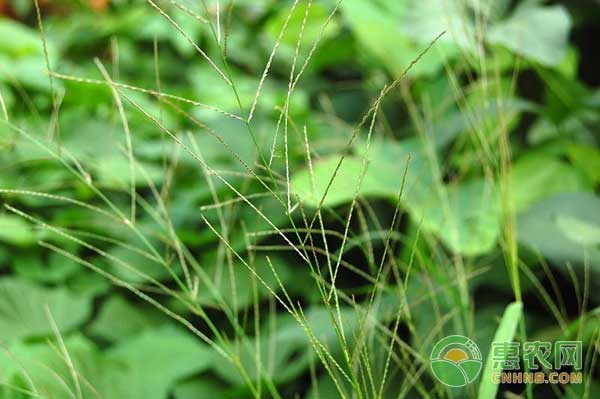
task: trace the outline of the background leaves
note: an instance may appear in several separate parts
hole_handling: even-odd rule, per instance
[[[444,335],[463,334],[477,341],[485,357],[495,333],[506,339],[582,339],[590,356],[597,346],[599,297],[595,282],[600,268],[600,182],[598,61],[593,50],[599,7],[595,2],[409,0],[254,2],[133,1],[39,1],[52,76],[50,81],[34,3],[15,0],[0,2],[0,192],[3,205],[0,216],[0,399],[37,397],[72,398],[363,398],[476,397],[478,389],[486,396],[529,395],[521,386],[491,386],[485,380],[460,390],[440,386],[428,369],[430,349]],[[599,372],[587,363],[584,387],[534,387],[534,397],[595,397]],[[411,67],[412,63],[443,30],[445,34]],[[99,64],[116,84],[111,91]]]

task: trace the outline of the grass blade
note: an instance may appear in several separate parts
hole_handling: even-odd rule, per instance
[[[523,308],[522,303],[518,302],[514,302],[508,305],[503,315],[498,328],[491,343],[496,342],[512,342],[514,336],[516,332]],[[498,389],[498,384],[494,383],[492,378],[493,374],[503,371],[500,365],[498,368],[495,364],[502,363],[494,360],[499,360],[498,358],[494,359],[491,349],[490,351],[485,366],[478,394],[478,399],[495,399]]]

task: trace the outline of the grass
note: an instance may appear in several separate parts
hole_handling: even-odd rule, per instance
[[[407,176],[414,176],[411,153],[406,163],[385,171],[396,177],[399,190],[387,200],[388,214],[360,194],[373,160],[379,159],[374,143],[392,129],[384,107],[392,97],[406,104],[414,131],[426,147],[426,163],[437,172],[435,192],[440,199],[443,220],[456,219],[451,200],[453,186],[444,184],[444,162],[430,133],[431,111],[414,99],[410,84],[412,68],[432,57],[442,39],[457,32],[439,32],[392,82],[384,85],[354,127],[340,120],[346,132],[336,154],[337,160],[316,207],[309,206],[294,191],[291,183],[298,170],[307,169],[312,192],[317,192],[315,170],[324,157],[309,140],[312,125],[297,125],[291,112],[292,99],[341,3],[332,6],[309,49],[301,46],[314,2],[306,2],[292,56],[285,97],[276,112],[276,130],[263,134],[256,123],[266,111],[259,106],[287,30],[301,2],[294,0],[273,44],[251,102],[243,101],[227,55],[228,29],[204,0],[202,16],[176,0],[169,2],[208,28],[217,56],[212,58],[160,4],[148,0],[148,6],[156,10],[223,82],[238,107],[236,112],[163,91],[157,39],[153,48],[156,88],[143,88],[120,82],[98,58],[94,60],[103,80],[51,71],[45,28],[39,5],[35,3],[52,95],[52,115],[48,139],[5,118],[4,126],[45,153],[92,194],[83,200],[33,189],[2,188],[2,194],[12,197],[36,197],[82,209],[114,224],[98,234],[47,221],[22,207],[5,204],[5,208],[48,233],[38,245],[95,272],[189,330],[219,356],[214,363],[227,362],[220,375],[231,373],[229,381],[237,381],[242,397],[292,398],[293,379],[309,379],[313,397],[368,398],[402,398],[475,397],[476,387],[454,390],[437,383],[429,374],[429,352],[434,343],[449,332],[473,337],[482,326],[472,281],[504,263],[514,299],[500,320],[493,340],[527,340],[527,310],[524,306],[524,277],[533,284],[536,297],[541,297],[565,330],[567,311],[544,287],[519,249],[512,189],[512,146],[499,62],[481,49],[474,54],[463,50],[460,57],[472,68],[467,72],[444,60],[445,76],[452,90],[454,104],[468,123],[468,135],[458,138],[449,153],[470,154],[474,160],[457,172],[456,183],[477,173],[499,191],[502,224],[498,251],[483,261],[449,249],[432,233],[406,208]],[[61,109],[55,81],[109,88],[125,141],[113,148],[127,159],[127,187],[118,193],[102,187],[63,142],[58,129]],[[138,138],[129,121],[135,112],[163,139],[162,170],[166,181],[173,181],[182,158],[187,156],[194,164],[198,185],[206,188],[208,201],[189,215],[213,236],[214,269],[209,267],[192,246],[181,238],[174,220],[170,185],[157,186],[140,157],[144,138]],[[251,163],[225,137],[193,114],[196,107],[242,125],[255,148],[255,159]],[[348,205],[333,208],[326,204],[348,157],[357,156],[356,142],[364,142],[358,183],[350,189]],[[47,310],[58,354],[70,372],[72,381],[61,381],[71,397],[83,398],[96,389],[85,385],[60,330]],[[196,134],[169,126],[165,113],[177,114],[195,129],[213,137],[236,167],[229,171],[212,165]],[[477,90],[492,91],[498,118],[483,120],[468,97]],[[167,281],[106,250],[107,243],[143,258],[145,264],[165,269]],[[488,357],[477,395],[481,399],[495,398],[499,387],[490,382],[494,370]],[[585,273],[581,290],[579,276],[573,275],[582,318],[588,305],[590,274]],[[289,364],[307,362],[309,371],[290,377],[282,376]],[[487,21],[478,13],[475,40],[482,40]],[[151,96],[161,109],[158,115],[138,95]],[[520,65],[515,64],[510,82],[511,92],[515,91]],[[451,222],[450,240],[458,241],[462,232]],[[297,284],[311,284],[313,299],[307,300],[298,293],[310,289]],[[286,339],[290,340],[289,357],[277,360],[278,350],[286,353]],[[119,269],[134,274],[136,282],[126,281]],[[290,319],[295,327],[284,330],[277,324]],[[132,234],[135,245],[121,240],[122,234]],[[286,275],[289,263],[298,282]],[[534,397],[531,386],[520,397]],[[461,83],[465,75],[474,74],[467,85]],[[243,286],[250,301],[238,296]],[[69,251],[69,243],[85,251]],[[423,325],[423,313],[432,317]],[[557,279],[547,268],[548,278]]]
[[[493,342],[512,342],[513,338],[516,334],[520,319],[522,315],[522,303],[513,303],[507,307],[504,313],[499,326],[495,334]],[[499,360],[492,357],[488,357],[483,372],[482,382],[479,388],[478,397],[483,399],[496,397],[498,389],[498,385],[493,383],[492,377],[494,373],[498,373],[502,371],[502,367],[494,361],[503,361],[507,359],[508,354],[504,354],[503,358]]]

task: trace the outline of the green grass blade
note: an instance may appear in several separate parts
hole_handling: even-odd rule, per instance
[[[519,321],[522,315],[523,304],[519,302],[515,302],[508,305],[504,313],[499,326],[495,334],[492,342],[512,342],[518,326]],[[478,399],[495,399],[498,389],[498,384],[494,383],[492,378],[493,374],[502,371],[502,367],[495,367],[494,363],[500,363],[495,361],[490,348],[490,351],[485,366],[478,394]]]

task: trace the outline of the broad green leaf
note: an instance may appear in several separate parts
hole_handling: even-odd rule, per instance
[[[562,230],[563,234],[572,241],[586,247],[596,245],[600,245],[600,224],[589,223],[585,220],[562,215],[558,215],[556,219],[556,223],[559,229]]]
[[[277,329],[271,332],[267,323],[261,329],[264,333],[259,337],[249,337],[244,339],[230,348],[238,351],[242,363],[247,370],[253,370],[249,377],[256,381],[258,371],[256,367],[256,359],[258,355],[263,359],[270,359],[270,366],[263,369],[262,373],[267,375],[276,383],[288,382],[296,378],[308,369],[310,361],[316,356],[309,337],[303,327],[287,313],[277,317],[276,323]],[[315,306],[305,310],[306,322],[314,335],[330,352],[337,353],[340,349],[340,344],[328,312],[324,306]],[[223,379],[231,384],[243,387],[246,383],[234,366],[227,362],[215,362],[214,371]],[[352,337],[358,324],[356,313],[350,308],[342,307],[340,311],[347,340],[351,346]],[[256,349],[261,348],[258,354]]]
[[[402,191],[402,199],[409,208],[414,204],[421,203],[431,197],[439,183],[437,177],[435,147],[419,139],[408,139],[398,142],[383,140],[372,143],[371,147],[367,153],[366,143],[358,143],[356,153],[367,156],[369,162],[365,182],[366,191],[369,195],[386,196],[394,201],[398,198],[404,180],[404,187]]]
[[[323,202],[323,206],[334,206],[351,201],[357,193],[362,196],[374,196],[388,198],[397,198],[401,188],[404,171],[408,167],[403,198],[410,201],[419,202],[430,196],[433,183],[433,176],[423,147],[418,141],[409,140],[399,143],[387,141],[379,143],[373,143],[368,153],[364,143],[357,145],[357,153],[367,155],[368,159],[366,164],[361,156],[346,156],[335,174],[340,158],[338,155],[314,163],[312,178],[308,168],[301,171],[294,176],[291,183],[292,189],[304,202],[312,206],[317,206],[327,191],[327,194]],[[361,172],[365,172],[362,183],[358,188]],[[331,180],[331,185],[328,189]]]
[[[73,277],[68,280],[66,286],[73,292],[80,295],[94,297],[104,294],[110,291],[113,286],[109,280],[102,276],[92,271],[85,269],[87,270],[82,270]]]
[[[25,399],[33,397],[54,398],[62,398],[77,397],[77,384],[74,379],[61,352],[50,346],[47,341],[33,343],[17,343],[8,348],[10,350],[0,352],[0,366],[2,367],[0,397],[5,398]],[[69,356],[77,373],[79,386],[83,397],[96,397],[96,392],[105,395],[117,395],[105,397],[127,397],[126,365],[106,360],[97,349],[94,344],[80,334],[69,337],[65,338],[65,342]],[[26,392],[34,392],[38,394],[27,395]]]
[[[571,114],[563,119],[558,123],[544,117],[539,118],[531,128],[528,133],[528,142],[535,145],[551,142],[555,139],[555,143],[560,146],[561,152],[568,148],[569,143],[562,142],[560,139],[570,139],[576,141],[587,141],[593,138],[595,133],[591,127],[598,119],[595,117],[587,118],[586,116],[594,114],[583,114],[582,117]]]
[[[98,315],[89,328],[89,332],[93,335],[109,341],[122,341],[138,334],[141,332],[158,324],[159,318],[152,309],[139,305],[135,306],[120,296],[115,295],[111,295],[102,306]],[[127,323],[122,322],[127,319]]]
[[[92,162],[100,158],[105,158],[117,156],[125,153],[118,148],[125,148],[125,135],[121,125],[114,125],[93,115],[81,110],[78,112],[70,112],[68,111],[61,113],[61,129],[65,130],[62,144],[67,148],[78,161],[83,162]],[[109,96],[110,92],[102,92],[107,94],[106,98],[102,97],[100,101],[109,103],[114,100]]]
[[[76,273],[81,267],[76,262],[58,254],[52,253],[46,258],[42,257],[39,252],[15,257],[13,266],[15,270],[21,277],[44,283],[61,283]]]
[[[228,306],[233,307],[236,303],[238,311],[252,304],[254,299],[253,284],[256,284],[259,299],[272,296],[263,284],[248,268],[248,267],[240,262],[234,262],[232,274],[228,265],[224,264],[219,267],[208,267],[206,271],[210,278],[215,290],[221,297],[216,299],[212,291],[207,288],[202,290],[198,295],[199,304],[215,306],[221,306],[223,300]],[[265,258],[266,257],[257,257],[255,264],[253,265],[255,273],[275,292],[280,291],[280,287],[275,276]],[[271,258],[272,264],[282,284],[287,287],[288,283],[293,282],[292,272],[285,259],[281,257],[275,256]],[[206,280],[205,285],[210,284]]]
[[[335,206],[350,201],[354,196],[357,191],[360,180],[361,171],[363,168],[363,161],[355,157],[346,157],[336,173],[336,169],[339,162],[339,157],[332,157],[319,162],[314,165],[312,177],[309,169],[305,169],[301,172],[295,175],[291,183],[292,190],[304,201],[311,206],[318,206],[323,200],[323,205],[328,206]],[[377,186],[371,183],[371,177],[365,179],[360,190],[361,194],[374,194],[368,189]],[[381,194],[386,195],[385,191]]]
[[[223,110],[235,113],[240,113],[236,95],[232,96],[231,88],[210,66],[200,65],[193,68],[189,73],[189,77],[194,96],[197,100]],[[262,87],[258,107],[266,112],[271,112],[282,104],[287,94],[287,83],[285,86],[275,80],[267,79]],[[253,103],[260,80],[252,75],[244,74],[233,68],[232,73],[238,96],[243,107],[250,108]],[[247,128],[243,122],[223,118],[214,112],[196,108],[193,113],[203,119],[200,120],[224,120],[230,129],[242,130],[245,136],[249,136]],[[300,89],[292,98],[290,109],[293,113],[298,103],[302,104],[302,98]],[[252,143],[251,138],[238,135],[237,138]],[[223,130],[214,129],[220,134],[227,133]],[[203,131],[202,133],[214,141],[215,139]]]
[[[290,18],[284,34],[282,38],[281,43],[295,49],[300,33],[303,29],[301,45],[307,47],[312,46],[315,41],[321,36],[321,40],[336,34],[339,29],[338,23],[335,19],[331,19],[321,35],[321,31],[325,24],[331,11],[322,4],[313,2],[309,10],[306,3],[299,3]],[[290,13],[290,3],[282,3],[282,6],[276,14],[267,21],[265,28],[273,42],[279,37],[282,28]],[[308,11],[308,17],[303,28],[303,21]]]
[[[212,135],[204,131],[197,131],[194,136],[195,141],[205,162],[213,168],[225,168],[243,171],[243,166],[233,156],[229,150],[233,151],[241,159],[248,164],[251,164],[257,155],[256,148],[251,137],[243,123],[233,120],[222,118],[218,118],[209,122],[209,127],[218,133],[219,137],[225,142],[226,146]],[[198,161],[193,159],[194,165],[198,165]],[[190,148],[194,148],[193,143],[189,143]],[[201,89],[205,92],[209,89]],[[219,183],[215,178],[215,184]],[[213,86],[210,90],[214,90]]]
[[[175,382],[204,370],[216,362],[228,362],[222,358],[216,358],[216,353],[197,338],[182,330],[171,326],[166,326],[146,331],[131,339],[123,342],[106,352],[106,359],[128,365],[127,379],[128,399],[164,399]],[[115,397],[110,395],[106,397]]]
[[[164,326],[150,332],[145,332],[109,350],[102,352],[89,340],[78,334],[65,339],[65,344],[79,383],[75,382],[62,354],[46,342],[27,344],[19,343],[0,353],[0,362],[3,372],[0,378],[4,385],[0,390],[0,395],[9,392],[13,386],[28,390],[36,389],[43,397],[63,398],[76,396],[78,384],[84,398],[165,399],[177,381],[204,370],[213,362],[214,352],[189,334],[171,326]]]
[[[600,183],[600,150],[597,148],[574,143],[567,146],[567,154],[571,162],[579,169],[583,172],[596,184]]]
[[[42,42],[37,32],[24,25],[19,23],[14,20],[2,17],[0,20],[0,53],[15,57],[21,57],[29,55],[38,55],[42,54]]]
[[[573,44],[570,44],[567,50],[567,53],[562,62],[555,68],[559,71],[567,78],[574,80],[577,80],[577,76],[579,68],[579,64],[580,58],[578,50]]]
[[[348,0],[341,3],[343,15],[348,21],[365,54],[373,54],[379,62],[395,76],[399,76],[426,46],[423,42],[429,42],[445,28],[440,26],[438,31],[433,35],[426,37],[420,38],[420,43],[415,43],[404,31],[399,17],[377,3],[358,0]],[[426,75],[432,75],[443,67],[444,58],[441,54],[446,52],[446,56],[455,54],[457,50],[451,45],[438,45],[418,62],[411,71],[411,76]],[[373,58],[364,56],[365,63],[372,63]]]
[[[35,243],[37,239],[37,236],[28,223],[22,218],[15,215],[0,214],[0,241],[10,244],[24,247],[29,246]]]
[[[0,80],[4,81],[10,84],[20,84],[29,88],[45,90],[49,90],[50,86],[47,74],[45,57],[43,51],[41,38],[36,31],[13,20],[1,17],[0,22]],[[57,53],[51,40],[47,39],[47,49],[50,61],[53,65]],[[60,81],[55,84],[60,85]]]
[[[125,156],[111,156],[97,159],[93,168],[97,174],[98,183],[108,188],[121,189],[126,189],[131,186],[130,162]],[[164,178],[164,172],[160,166],[154,164],[135,162],[133,170],[134,172],[134,180],[136,187],[146,187],[151,183],[156,184],[161,183]]]
[[[67,332],[77,327],[87,320],[91,313],[91,298],[72,294],[66,288],[46,288],[18,278],[5,277],[0,280],[0,339],[5,342],[10,343],[19,339],[33,337],[48,336],[53,334],[51,316],[61,332]]]
[[[148,280],[147,276],[159,280],[164,279],[172,275],[166,266],[137,252],[125,247],[120,246],[116,246],[107,251],[110,255],[118,259],[118,261],[113,259],[105,259],[112,273],[125,281],[133,283],[141,283]],[[178,263],[170,265],[173,273],[177,274],[181,270]]]
[[[455,252],[470,256],[479,255],[490,251],[494,246],[500,231],[500,207],[498,195],[494,184],[478,179],[443,188],[426,202],[418,203],[408,203],[409,210],[416,222],[422,220],[422,225],[425,230],[437,234],[446,245]]]
[[[525,212],[518,216],[517,223],[519,241],[547,258],[559,263],[566,262],[582,263],[587,259],[594,267],[600,267],[600,248],[596,244],[600,227],[600,200],[592,193],[580,192],[559,194],[536,203]]]
[[[571,19],[566,9],[561,5],[545,6],[534,0],[526,0],[519,4],[510,17],[491,27],[486,36],[489,43],[502,45],[521,55],[547,66],[556,66],[562,61],[567,52],[569,31],[571,27]]]
[[[558,193],[586,191],[590,190],[591,188],[586,180],[579,171],[556,157],[539,152],[532,152],[519,159],[513,166],[511,172],[511,184],[512,206],[513,210],[517,212],[525,210],[532,204],[540,200]]]
[[[492,344],[496,342],[512,342],[516,333],[517,327],[522,314],[523,304],[515,302],[507,306],[493,339]],[[498,385],[493,382],[492,376],[503,369],[497,367],[499,363],[494,360],[503,360],[493,356],[488,356],[484,368],[478,393],[478,399],[495,399],[498,389]]]
[[[483,3],[479,0],[467,0],[465,3],[469,5],[472,9],[475,12],[482,16],[494,21],[503,16],[511,5],[511,0],[497,0],[493,2]]]
[[[31,89],[49,92],[50,85],[46,70],[44,56],[27,55],[22,57],[14,57],[0,54],[0,80],[9,84],[16,84]],[[48,105],[49,103],[43,104]]]
[[[504,130],[510,132],[518,123],[523,112],[533,112],[537,109],[533,103],[518,97],[515,93],[514,83],[508,77],[492,81],[481,79],[470,83],[464,95],[464,104],[456,103],[456,90],[444,74],[436,79],[431,81],[416,80],[415,84],[418,89],[418,95],[421,99],[419,106],[429,108],[432,115],[428,117],[428,123],[421,127],[424,131],[418,133],[426,133],[427,139],[432,141],[437,149],[441,149],[453,142],[456,138],[481,137],[478,141],[483,139],[482,135],[491,142],[495,141],[499,131]],[[469,146],[453,156],[473,157],[472,152],[480,150]]]
[[[427,231],[437,234],[453,251],[467,255],[478,255],[489,251],[495,244],[500,228],[499,222],[500,210],[497,193],[493,184],[482,180],[475,180],[447,186],[439,183],[433,168],[434,161],[419,140],[408,140],[400,143],[388,142],[374,143],[369,151],[362,185],[358,188],[359,178],[364,167],[362,159],[355,156],[345,158],[330,187],[324,202],[324,206],[334,206],[351,201],[357,192],[359,196],[371,196],[396,199],[402,185],[404,170],[408,166],[401,199],[415,221],[423,221],[423,228]],[[312,206],[318,205],[335,171],[339,158],[333,157],[314,165],[312,179],[307,168],[292,178],[292,190],[304,201]],[[366,145],[360,144],[357,152],[366,154]]]
[[[168,9],[169,14],[175,21],[185,32],[187,36],[197,43],[202,34],[204,27],[193,17],[184,11],[176,7],[172,7],[169,11]],[[161,22],[167,24],[166,30],[173,45],[178,50],[180,54],[188,56],[194,55],[196,51],[193,46],[189,43],[188,39],[175,29],[173,29],[173,26],[161,16]],[[203,13],[202,7],[198,4],[197,4],[194,11],[196,14]]]
[[[401,3],[406,8],[400,11],[401,16],[398,24],[409,38],[419,43],[427,43],[442,32],[446,31],[445,35],[440,39],[440,43],[446,43],[456,47],[454,51],[474,52],[476,48],[476,43],[474,39],[476,34],[474,22],[469,17],[469,9],[463,2],[457,1],[433,0],[409,0]]]
[[[276,66],[283,65],[288,69],[295,62],[298,70],[306,61],[314,42],[320,41],[316,51],[311,54],[311,58],[308,64],[309,70],[317,70],[328,64],[334,65],[346,54],[353,52],[352,43],[345,43],[339,38],[343,35],[338,35],[340,28],[339,17],[328,18],[333,9],[333,4],[312,2],[310,9],[307,2],[299,2],[291,15],[284,33],[278,45],[277,54],[274,60]],[[290,13],[292,3],[280,2],[275,13],[265,22],[263,45],[265,51],[270,52],[274,46]],[[264,69],[264,61],[261,58],[256,71]],[[302,34],[298,54],[296,50],[300,34]],[[245,51],[238,48],[235,52],[245,55]],[[255,33],[244,32],[247,38]],[[290,100],[295,100],[293,95]]]
[[[231,392],[225,385],[220,383],[213,378],[208,378],[205,377],[184,382],[175,387],[173,393],[174,399],[197,399],[204,398],[235,399],[237,396],[235,392]]]
[[[131,15],[131,19],[133,23],[138,22],[138,32],[131,32],[137,37],[147,40],[152,40],[155,36],[159,39],[167,41],[183,56],[192,56],[196,51],[186,38],[165,18],[161,14],[150,12],[153,11],[149,6],[148,9],[132,7],[132,10],[137,11],[137,15]],[[197,43],[202,33],[203,28],[203,24],[187,13],[177,7],[162,7],[179,26],[180,26],[187,36]],[[202,5],[190,3],[184,6],[197,15],[202,15],[204,12]],[[134,20],[139,18],[139,22]],[[140,13],[145,11],[145,14]]]
[[[536,111],[536,104],[518,97],[515,91],[514,82],[508,78],[490,81],[483,79],[478,80],[469,85],[468,93],[465,94],[465,105],[458,105],[458,110],[466,121],[466,127],[463,131],[475,134],[484,134],[491,144],[497,136],[499,131],[504,130],[511,132],[513,128],[518,122],[522,113],[527,111],[532,112]]]

